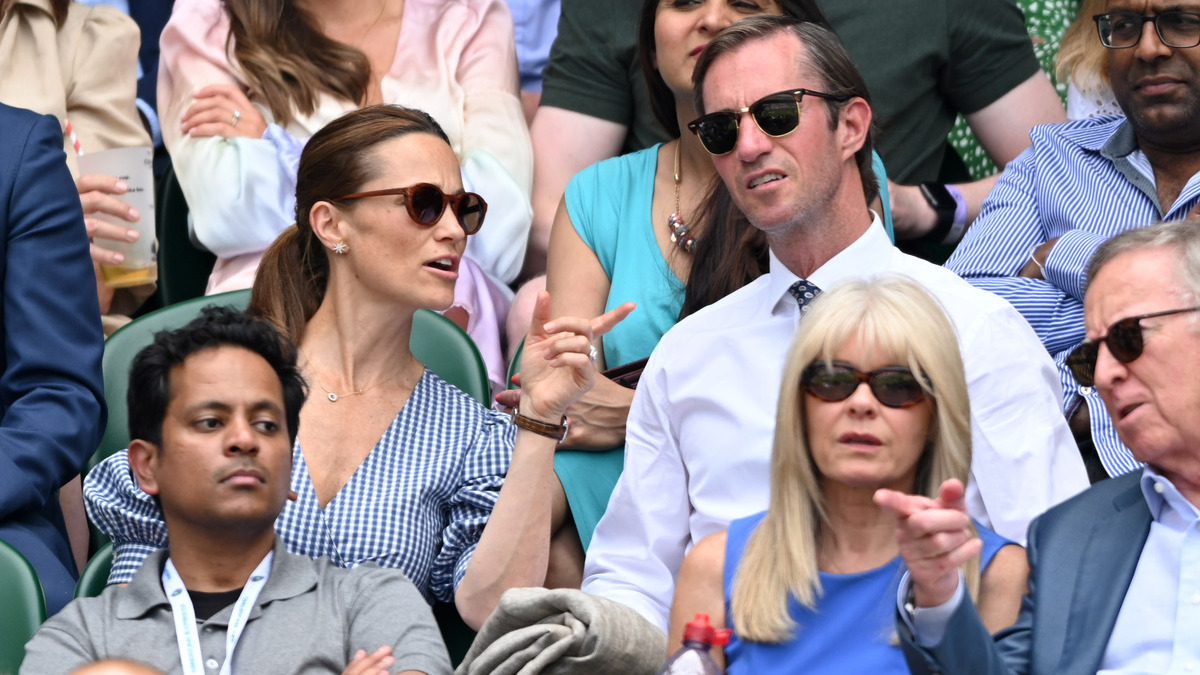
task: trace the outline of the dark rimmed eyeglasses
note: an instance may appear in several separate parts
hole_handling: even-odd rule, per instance
[[[706,151],[713,155],[723,155],[732,151],[737,143],[741,115],[748,112],[763,133],[776,138],[788,135],[798,127],[801,113],[801,102],[804,96],[813,96],[837,102],[845,102],[852,97],[810,90],[801,88],[770,94],[741,109],[718,111],[701,116],[688,124],[688,129],[697,135]]]
[[[338,197],[331,201],[345,201],[377,196],[404,196],[404,204],[411,219],[421,225],[434,226],[441,218],[448,204],[462,228],[468,235],[478,232],[482,225],[487,211],[487,204],[480,195],[470,192],[448,195],[435,185],[427,183],[419,183],[414,185],[405,187],[354,193]]]
[[[1106,47],[1112,49],[1121,49],[1134,47],[1139,43],[1143,32],[1143,27],[1146,22],[1153,23],[1159,38],[1166,47],[1182,49],[1195,47],[1200,44],[1200,13],[1172,10],[1168,10],[1153,16],[1146,16],[1130,11],[1111,12],[1094,16],[1101,42]]]
[[[925,399],[925,391],[917,377],[908,367],[890,366],[867,372],[862,371],[847,363],[835,361],[828,365],[822,360],[811,364],[802,372],[801,383],[804,391],[824,401],[837,402],[848,399],[863,382],[867,383],[873,395],[882,405],[893,408],[904,408],[918,404]]]
[[[1140,357],[1144,348],[1144,337],[1141,321],[1148,319],[1176,315],[1200,310],[1200,306],[1195,306],[1152,313],[1124,318],[1110,325],[1106,335],[1095,340],[1086,340],[1073,350],[1068,356],[1065,362],[1077,382],[1082,386],[1091,387],[1095,385],[1095,371],[1098,355],[1099,345],[1104,342],[1110,353],[1119,363],[1128,364]]]

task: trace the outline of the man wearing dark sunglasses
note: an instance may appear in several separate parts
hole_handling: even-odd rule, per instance
[[[770,458],[783,362],[810,300],[844,281],[888,273],[910,276],[941,301],[958,332],[971,396],[974,475],[968,498],[972,514],[1010,539],[1022,541],[1030,519],[1087,486],[1084,468],[1057,405],[1060,396],[1053,365],[1026,321],[1002,299],[974,288],[945,269],[906,255],[892,246],[878,217],[867,208],[877,189],[870,158],[872,113],[865,85],[834,33],[783,17],[753,17],[726,28],[703,51],[695,69],[699,117],[690,126],[710,153],[731,198],[752,225],[765,233],[771,250],[770,272],[722,300],[682,320],[663,337],[644,370],[630,411],[624,469],[586,555],[584,590],[625,604],[665,628],[676,573],[688,547],[737,518],[766,509]],[[904,388],[881,373],[846,372],[847,377],[868,377],[884,404],[905,404]],[[836,386],[819,388],[832,397]]]
[[[970,552],[976,545],[962,527],[963,509],[948,498],[933,506],[927,499],[894,493],[876,495],[876,501],[900,515],[899,542],[912,579],[908,607],[901,605],[899,629],[913,674],[1025,673],[1029,675],[1112,673],[1182,673],[1200,669],[1200,640],[1195,639],[1200,612],[1196,581],[1200,538],[1200,313],[1200,231],[1194,223],[1179,221],[1124,232],[1103,244],[1088,265],[1085,304],[1086,341],[1068,358],[1078,380],[1096,387],[1124,442],[1145,468],[1100,483],[1035,520],[1029,534],[1030,587],[1016,624],[992,638],[980,622],[971,601],[958,590],[957,572],[941,573],[945,563]]]
[[[980,287],[1006,297],[1030,322],[1057,363],[1064,392],[1063,406],[1093,480],[1129,471],[1138,465],[1121,441],[1094,387],[1075,378],[1065,361],[1083,338],[1083,266],[1101,242],[1117,233],[1152,222],[1195,217],[1200,194],[1200,0],[1108,0],[1103,13],[1093,16],[1098,41],[1106,48],[1108,73],[1116,99],[1126,115],[1034,128],[1031,148],[1010,164],[947,266]]]

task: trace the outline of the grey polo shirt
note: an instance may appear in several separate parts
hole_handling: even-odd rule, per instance
[[[260,594],[236,648],[232,673],[253,675],[340,674],[358,649],[369,652],[389,644],[396,660],[390,672],[417,671],[433,675],[450,675],[449,657],[429,607],[408,578],[400,572],[367,564],[348,570],[339,568],[326,558],[316,560],[289,554],[277,539],[270,577]],[[76,600],[47,621],[28,643],[20,673],[35,675],[65,674],[83,664],[104,658],[126,658],[144,662],[170,675],[183,672],[178,649],[172,611],[162,589],[161,574],[168,553],[161,549],[150,556],[127,587],[109,586],[99,597]],[[216,675],[225,658],[226,633],[233,609],[230,605],[198,625],[206,672]]]

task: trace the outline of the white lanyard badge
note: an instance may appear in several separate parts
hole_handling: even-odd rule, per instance
[[[168,558],[162,576],[162,585],[172,609],[181,661],[185,673],[189,675],[205,675],[193,606],[190,597],[170,559]],[[230,675],[234,650],[260,592],[268,579],[274,551],[268,553],[251,575],[235,604],[227,632],[225,660],[220,670],[220,675]]]

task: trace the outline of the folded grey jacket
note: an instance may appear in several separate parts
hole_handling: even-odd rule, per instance
[[[571,589],[515,588],[504,593],[497,608],[481,627],[464,660],[456,670],[457,675],[654,675],[666,660],[666,635],[656,626],[652,625],[633,610],[619,603]]]

